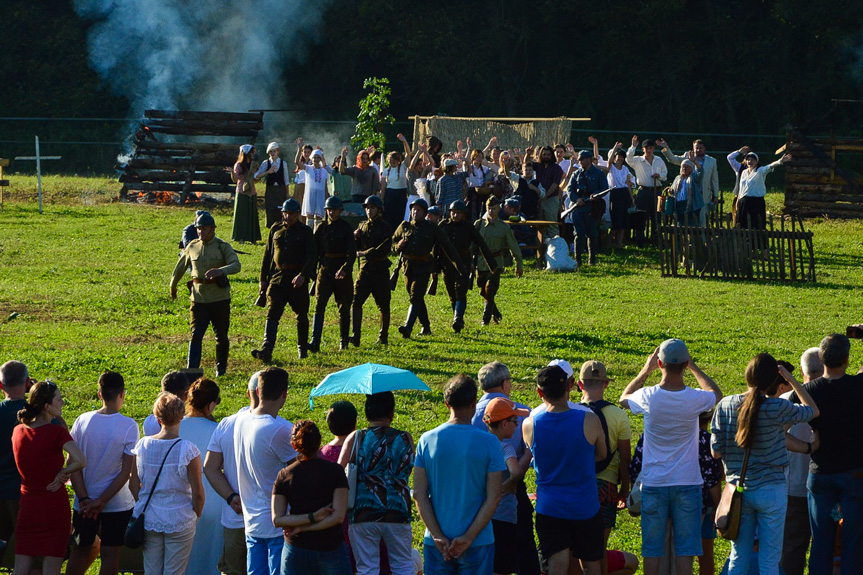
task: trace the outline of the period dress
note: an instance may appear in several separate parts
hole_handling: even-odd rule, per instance
[[[256,242],[261,240],[260,224],[257,211],[257,199],[254,180],[250,167],[245,166],[238,161],[233,168],[233,173],[237,181],[236,188],[233,218],[232,240],[243,242]]]

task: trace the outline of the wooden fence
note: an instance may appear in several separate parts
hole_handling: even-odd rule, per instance
[[[770,216],[766,230],[742,229],[718,226],[708,228],[673,225],[660,225],[659,230],[661,272],[664,277],[707,277],[738,280],[766,280],[800,282],[815,282],[814,256],[811,231],[806,231],[801,220],[794,216],[779,217],[779,230],[773,224],[773,216]]]

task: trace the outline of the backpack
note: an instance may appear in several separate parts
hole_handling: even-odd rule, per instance
[[[612,449],[609,437],[608,423],[602,411],[603,408],[613,404],[605,400],[594,401],[587,404],[593,413],[597,415],[601,423],[607,448],[607,453],[605,458],[595,463],[595,469],[598,474],[609,466],[617,451]]]

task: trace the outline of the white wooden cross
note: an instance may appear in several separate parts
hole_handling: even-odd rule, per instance
[[[15,157],[16,161],[22,160],[27,161],[36,161],[39,212],[41,214],[43,213],[42,202],[42,193],[41,170],[41,161],[46,160],[58,160],[62,158],[62,156],[41,156],[40,149],[39,137],[35,135],[35,146],[36,156],[21,156]]]

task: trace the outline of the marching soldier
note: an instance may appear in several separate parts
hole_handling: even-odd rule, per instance
[[[216,340],[216,375],[220,376],[226,373],[230,344],[228,338],[230,322],[230,287],[227,275],[238,273],[241,269],[241,264],[231,245],[215,236],[215,220],[209,213],[203,212],[196,218],[195,227],[199,238],[191,241],[181,254],[172,274],[170,285],[170,294],[173,300],[177,298],[177,284],[191,265],[191,279],[187,284],[190,291],[190,316],[191,338],[188,349],[187,368],[196,369],[200,367],[202,352],[202,340],[208,326],[212,324]]]
[[[312,337],[308,351],[319,352],[326,306],[331,296],[334,296],[339,315],[340,341],[340,350],[347,350],[350,327],[350,308],[353,297],[352,266],[356,258],[356,248],[352,227],[341,216],[343,205],[342,200],[332,195],[325,202],[326,218],[317,228],[314,234],[319,264],[316,286],[316,302],[312,328]]]
[[[362,308],[369,295],[373,296],[375,303],[380,311],[380,329],[378,343],[387,346],[390,320],[390,311],[391,291],[389,281],[390,254],[392,243],[393,230],[391,224],[382,218],[383,203],[378,196],[370,196],[363,202],[368,220],[360,223],[355,233],[359,271],[354,290],[354,298],[352,306],[353,331],[351,341],[355,347],[359,347],[362,324]]]
[[[313,232],[300,221],[300,206],[296,199],[290,198],[282,204],[282,222],[274,224],[270,229],[259,278],[261,293],[267,296],[267,315],[264,338],[261,349],[252,351],[253,357],[270,363],[277,338],[278,326],[286,305],[290,305],[297,323],[297,340],[298,354],[301,359],[306,357],[309,331],[309,305],[308,280],[315,274],[316,250]]]
[[[498,199],[492,196],[487,201],[487,210],[485,215],[475,222],[474,226],[479,232],[488,246],[494,259],[496,269],[490,269],[490,263],[482,260],[478,261],[477,283],[481,294],[485,300],[485,304],[482,321],[483,325],[488,325],[491,320],[498,324],[503,317],[496,305],[495,297],[499,288],[501,272],[504,268],[503,253],[507,250],[511,253],[516,262],[516,276],[521,277],[523,272],[522,255],[511,228],[499,219],[500,204]]]
[[[409,296],[410,305],[405,324],[397,328],[404,338],[409,338],[415,322],[418,318],[422,327],[420,335],[431,335],[430,323],[424,299],[434,262],[431,250],[439,246],[460,272],[464,273],[465,267],[457,252],[441,229],[426,219],[428,204],[423,198],[417,198],[410,205],[411,221],[401,223],[393,236],[395,251],[404,257],[403,271]]]
[[[491,269],[494,274],[497,270],[497,264],[492,253],[475,226],[466,220],[467,208],[464,202],[456,199],[449,207],[450,217],[442,221],[439,225],[455,248],[463,262],[471,262],[471,246],[479,250],[488,265],[484,267]],[[444,280],[454,313],[452,326],[455,332],[459,333],[464,327],[464,315],[466,307],[470,278],[459,273],[449,265],[443,265]]]

